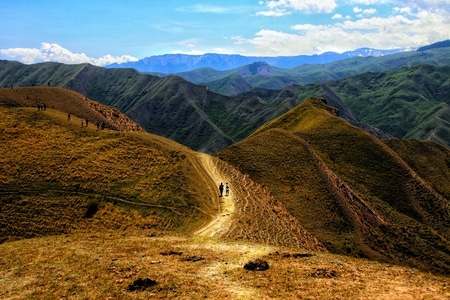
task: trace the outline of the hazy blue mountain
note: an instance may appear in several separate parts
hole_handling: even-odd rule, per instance
[[[278,57],[248,56],[210,53],[201,55],[169,54],[147,57],[135,62],[130,62],[119,64],[115,63],[106,67],[111,68],[133,68],[141,72],[146,72],[170,74],[180,72],[184,72],[206,67],[221,71],[228,70],[251,64],[255,62],[264,62],[272,66],[280,68],[291,68],[306,64],[324,64],[352,57],[365,57],[370,56],[377,57],[405,51],[404,49],[381,50],[369,48],[362,48],[355,50],[341,53],[327,52],[317,55],[282,56]]]
[[[371,56],[363,57],[356,57],[344,59],[326,64],[306,64],[293,68],[277,68],[265,62],[255,62],[251,64],[233,69],[224,71],[213,70],[212,68],[202,68],[186,72],[181,72],[176,74],[193,83],[207,86],[210,90],[224,95],[233,96],[250,90],[253,88],[264,88],[276,90],[293,84],[302,85],[318,82],[324,82],[335,80],[368,72],[384,72],[397,69],[404,67],[408,67],[420,64],[427,64],[437,66],[443,66],[450,65],[450,47],[430,47],[423,51],[408,51],[376,57]]]
[[[450,47],[450,39],[442,41],[440,41],[429,45],[423,46],[417,49],[417,51],[424,51],[432,49],[448,47]]]

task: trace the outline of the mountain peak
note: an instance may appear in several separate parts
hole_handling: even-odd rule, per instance
[[[274,67],[263,61],[258,61],[243,67],[237,72],[239,76],[246,77],[254,75],[271,75],[272,72]]]

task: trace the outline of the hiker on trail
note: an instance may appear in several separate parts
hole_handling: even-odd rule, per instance
[[[88,127],[88,122],[89,122],[87,118],[86,117],[85,124],[86,122],[86,127]]]
[[[84,119],[81,119],[81,127],[84,127]]]
[[[229,185],[230,184],[226,183],[225,188],[226,196],[229,196]]]
[[[72,114],[68,113],[67,120],[70,121],[71,119],[71,115]]]
[[[219,187],[220,197],[222,197],[224,188],[223,183],[220,183]]]

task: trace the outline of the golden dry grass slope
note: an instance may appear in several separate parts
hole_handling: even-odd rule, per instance
[[[145,133],[138,126],[116,110],[98,104],[85,98],[79,94],[59,88],[40,87],[36,88],[6,89],[0,90],[0,129],[1,133],[0,156],[1,240],[8,240],[53,234],[68,233],[82,229],[139,227],[144,228],[155,227],[162,230],[191,231],[208,220],[219,204],[211,200],[211,191],[202,188],[198,181],[204,179],[205,174],[191,168],[196,159],[196,153],[167,139]],[[99,130],[95,124],[96,120],[105,122],[107,129]],[[36,109],[37,103],[46,103],[46,111]],[[88,126],[81,127],[82,119],[92,120]],[[118,132],[107,128],[124,130]]]
[[[108,107],[100,106],[78,94],[64,89],[47,87],[0,90],[3,107],[0,112],[1,126],[1,156],[0,189],[2,204],[1,239],[10,239],[71,232],[91,225],[109,227],[136,226],[188,233],[198,230],[205,235],[218,235],[253,241],[305,247],[309,249],[324,249],[317,239],[307,232],[297,220],[271,198],[267,192],[227,164],[207,155],[195,152],[168,139],[142,132],[120,132],[112,130],[100,130],[91,122],[88,127],[82,127],[79,115],[88,116],[92,120],[101,112],[110,111]],[[108,213],[118,213],[117,206],[126,208],[139,213],[134,222],[121,222],[121,217],[109,217]],[[232,189],[231,197],[218,198],[218,182],[230,182]],[[119,113],[114,120],[108,119],[109,124],[117,124],[116,120],[127,119]],[[46,103],[47,107],[45,111],[35,108],[36,103]],[[135,128],[129,119],[123,129]],[[95,213],[98,208],[109,212]],[[67,118],[67,112],[73,113],[71,119]],[[210,228],[199,230],[203,226]]]
[[[324,166],[301,175],[285,173],[312,181],[307,195],[318,209],[300,212],[296,205],[302,205],[301,196],[291,201],[283,196],[298,190],[298,185],[288,184],[277,170],[291,171],[288,159],[272,171],[273,180],[284,182],[285,188],[277,188],[268,181],[261,185],[252,180],[260,172],[271,171],[258,168],[264,159],[253,159],[251,166],[254,170],[246,175],[218,158],[194,152],[170,140],[143,132],[122,132],[108,129],[98,130],[93,124],[81,128],[81,117],[95,113],[87,109],[67,121],[68,103],[57,108],[49,100],[78,103],[76,99],[87,100],[75,94],[45,87],[46,96],[37,100],[49,102],[47,111],[38,111],[35,105],[24,107],[17,98],[25,99],[36,92],[31,89],[12,97],[11,91],[0,90],[0,154],[0,298],[5,299],[198,299],[202,298],[225,299],[413,299],[449,297],[448,278],[409,268],[331,254],[325,251],[324,243],[332,250],[339,238],[356,241],[369,229],[377,233],[384,228],[366,229],[386,216],[377,214],[375,207],[367,213],[358,231],[350,229],[358,226],[358,222],[327,206],[354,205],[356,211],[366,199],[358,198],[357,203],[333,202],[338,197],[332,189],[331,171]],[[244,270],[243,266],[250,258],[263,258],[271,264],[269,271],[256,273]],[[138,291],[130,291],[127,287],[139,278],[151,278],[157,285]],[[304,143],[292,143],[287,137],[297,135],[276,130],[273,139],[283,138],[289,147],[308,148]],[[217,181],[229,182],[232,190],[228,197],[218,198]],[[305,171],[312,165],[298,154],[290,165],[302,162]],[[320,155],[309,148],[309,159],[320,165]],[[274,152],[266,157],[270,162],[288,153]],[[254,148],[255,158],[262,154],[256,144],[248,146]],[[334,240],[333,225],[342,231]],[[307,191],[305,182],[301,189]]]
[[[106,128],[122,131],[142,131],[142,128],[116,109],[91,100],[84,96],[73,91],[62,88],[54,87],[19,87],[21,88],[0,89],[0,106],[17,107],[33,107],[37,108],[39,104],[44,104],[49,108],[65,112],[82,119],[87,120],[93,124],[104,122]]]
[[[392,263],[407,265],[450,275],[450,215],[448,191],[450,184],[449,178],[449,149],[434,144],[427,149],[435,149],[435,152],[423,150],[416,159],[412,151],[403,151],[400,155],[393,150],[402,147],[400,141],[388,141],[392,148],[372,136],[337,117],[334,109],[326,105],[321,99],[311,98],[284,115],[265,125],[247,139],[218,153],[218,157],[234,166],[259,184],[265,186],[278,201],[311,233],[332,252],[360,257],[366,257]],[[409,164],[410,160],[416,162],[412,168]]]

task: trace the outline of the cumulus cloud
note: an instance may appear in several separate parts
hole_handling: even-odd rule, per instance
[[[412,14],[412,10],[411,7],[394,7],[393,10],[394,13],[406,14],[410,15]]]
[[[281,16],[291,14],[292,11],[299,11],[310,14],[315,13],[330,13],[335,9],[337,5],[335,0],[275,0],[266,0],[259,3],[266,6],[267,10],[257,12],[257,15],[268,16]]]
[[[127,55],[119,56],[105,55],[99,58],[90,57],[83,53],[74,53],[57,44],[43,42],[40,48],[16,48],[0,49],[0,54],[6,59],[14,59],[26,64],[29,64],[41,62],[47,62],[51,61],[71,64],[88,63],[99,66],[103,66],[114,63],[120,63],[139,60],[137,58]]]
[[[247,39],[239,36],[234,38],[236,44],[250,46],[253,52],[247,54],[268,55],[274,56],[281,55],[293,55],[322,53],[328,51],[342,52],[363,47],[368,47],[383,49],[418,47],[441,40],[448,39],[448,30],[450,26],[450,20],[444,11],[420,10],[411,17],[402,14],[385,17],[367,17],[355,20],[341,20],[336,23],[327,25],[305,24],[298,24],[291,27],[294,32],[286,32],[264,29],[256,33],[255,37]]]
[[[391,3],[397,4],[400,6],[409,7],[413,7],[418,9],[422,9],[429,10],[429,9],[450,11],[450,0],[348,0],[350,4],[371,5],[378,5],[382,4]]]
[[[357,17],[361,17],[360,18],[371,15],[375,14],[378,11],[374,8],[370,8],[364,9],[358,7],[354,7],[356,8],[353,8],[353,12],[357,13]]]
[[[418,9],[431,10],[443,10],[449,12],[450,10],[450,0],[395,0],[394,3],[397,3],[402,6],[409,7],[413,7]]]
[[[333,20],[349,19],[350,19],[352,18],[348,15],[344,17],[342,14],[335,14],[330,18]]]

